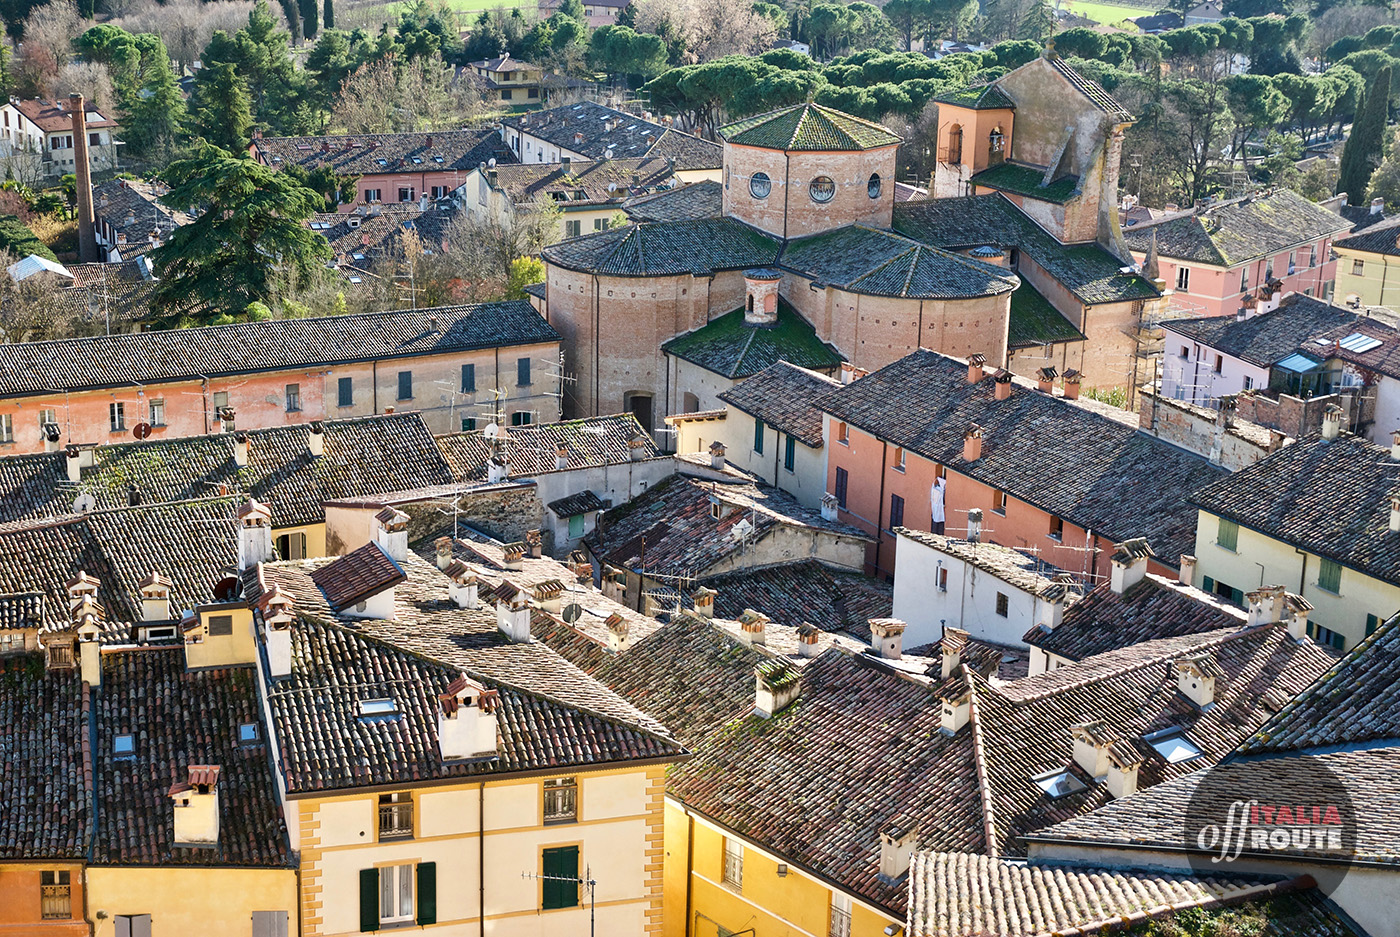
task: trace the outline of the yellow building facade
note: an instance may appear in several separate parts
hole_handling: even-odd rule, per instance
[[[172,866],[150,868],[93,866],[87,869],[87,897],[90,915],[102,910],[106,917],[98,921],[94,937],[110,937],[113,933],[157,937],[179,937],[196,934],[212,937],[247,937],[251,934],[271,937],[296,933],[297,871],[289,868],[225,868],[210,866],[184,868]]]
[[[1333,244],[1333,249],[1339,258],[1337,265],[1335,295],[1337,303],[1382,306],[1392,309],[1400,309],[1400,256],[1363,249],[1344,240]]]

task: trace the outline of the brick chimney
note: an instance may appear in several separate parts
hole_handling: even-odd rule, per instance
[[[569,448],[567,444],[562,442],[556,445],[555,460],[555,470],[564,470],[568,468]]]
[[[971,691],[964,688],[962,691],[953,695],[940,698],[941,723],[940,730],[944,735],[952,736],[957,734],[970,721]]]
[[[320,421],[312,421],[309,426],[307,450],[309,455],[314,458],[318,458],[324,454],[324,424]]]
[[[744,324],[752,327],[771,328],[777,324],[777,311],[778,295],[782,276],[781,271],[767,268],[745,270],[744,274],[746,291]]]
[[[528,529],[525,535],[525,543],[528,555],[532,558],[542,558],[542,532],[538,529]]]
[[[523,559],[527,549],[523,542],[516,541],[503,545],[503,567],[509,571],[521,571],[523,567]]]
[[[262,600],[263,610],[264,637],[270,676],[276,678],[290,676],[292,659],[291,650],[292,627],[295,619],[293,599],[275,584]]]
[[[560,614],[565,584],[559,579],[550,579],[535,584],[531,590],[533,599],[542,610],[555,615]]]
[[[821,515],[824,520],[833,521],[837,520],[840,507],[838,499],[832,493],[823,493],[820,499],[820,511]]]
[[[1052,366],[1047,366],[1038,369],[1036,373],[1039,391],[1049,394],[1053,394],[1053,385],[1058,373],[1057,369]]]
[[[880,828],[879,833],[881,847],[879,877],[886,882],[898,881],[908,873],[917,842],[918,826],[912,819],[906,816],[900,816],[889,821]]]
[[[375,515],[376,527],[376,541],[390,558],[400,564],[407,561],[408,549],[408,526],[410,518],[407,514],[392,507],[386,507]]]
[[[247,570],[259,563],[270,562],[274,554],[271,530],[271,515],[269,507],[250,498],[236,510],[236,519],[238,523],[238,569]]]
[[[970,508],[967,513],[967,533],[966,540],[971,543],[979,543],[982,529],[983,513],[980,508]]]
[[[73,93],[68,96],[74,147],[74,161],[76,180],[76,195],[78,216],[79,254],[80,263],[98,262],[95,224],[84,98],[82,94]]]
[[[141,601],[143,621],[165,621],[172,618],[170,606],[171,582],[158,572],[153,571],[137,585]]]
[[[1247,626],[1250,627],[1284,621],[1286,616],[1286,588],[1282,585],[1269,585],[1246,593],[1247,607]]]
[[[979,354],[973,354],[968,359],[968,366],[967,379],[969,383],[977,383],[983,378],[986,361],[985,355]]]
[[[629,622],[621,614],[614,612],[608,618],[605,623],[608,630],[608,650],[615,653],[626,649],[630,628]]]
[[[218,785],[220,765],[189,765],[187,780],[175,784],[168,790],[174,805],[174,844],[178,846],[215,846],[219,838],[219,804]]]
[[[1155,555],[1145,538],[1134,538],[1116,545],[1115,551],[1111,557],[1110,589],[1115,593],[1121,595],[1145,578],[1149,558]]]
[[[470,678],[463,672],[438,695],[437,725],[440,754],[444,761],[495,756],[499,750],[497,715],[500,704],[499,691],[486,688]]]
[[[983,431],[979,424],[972,423],[964,433],[963,450],[963,457],[965,461],[972,462],[978,461],[982,454]]]
[[[1106,779],[1106,786],[1112,798],[1119,799],[1130,796],[1138,790],[1138,769],[1145,759],[1136,746],[1126,740],[1121,740],[1110,746],[1108,753],[1108,767]]]
[[[1329,404],[1325,410],[1323,418],[1321,432],[1324,440],[1331,441],[1339,437],[1342,427],[1343,411],[1341,407],[1335,404]]]
[[[1173,661],[1173,665],[1178,681],[1178,691],[1189,699],[1202,710],[1207,710],[1214,705],[1216,680],[1225,675],[1213,653],[1205,652],[1200,654],[1187,656]]]
[[[941,679],[947,679],[955,673],[961,665],[963,652],[965,651],[969,635],[967,631],[945,625],[940,643],[941,649]]]
[[[61,430],[59,424],[51,422],[45,422],[42,427],[45,452],[50,453],[57,452],[60,448]]]
[[[1072,756],[1075,763],[1087,773],[1096,779],[1104,778],[1108,774],[1109,762],[1109,749],[1118,739],[1102,721],[1089,721],[1083,723],[1071,725],[1070,729],[1072,740]]]
[[[1296,641],[1300,642],[1304,640],[1307,634],[1307,626],[1308,616],[1315,606],[1300,595],[1286,592],[1285,603],[1287,615],[1286,624],[1289,635]]]
[[[716,439],[709,447],[710,459],[712,468],[721,470],[724,468],[726,459],[726,445]]]
[[[479,588],[477,576],[464,562],[458,559],[451,559],[442,572],[449,578],[449,597],[458,608],[473,609],[479,607]]]
[[[453,560],[453,538],[446,536],[441,536],[434,540],[436,566],[441,570],[446,570]]]
[[[1063,398],[1069,400],[1076,400],[1079,396],[1081,376],[1077,370],[1069,369],[1065,371],[1062,379],[1063,383]]]
[[[249,454],[249,438],[247,432],[239,432],[234,434],[233,439],[233,457],[235,464],[239,467],[247,467]]]
[[[737,619],[741,632],[741,639],[744,644],[750,646],[766,644],[766,625],[771,621],[768,617],[752,609],[745,609]]]
[[[1008,399],[1011,395],[1012,389],[1012,372],[1005,369],[1000,369],[994,374],[995,392],[995,399],[1000,401]]]
[[[797,636],[799,656],[803,658],[811,658],[817,656],[819,648],[820,629],[808,622],[804,621],[797,627]]]
[[[527,593],[508,580],[503,580],[496,590],[497,628],[513,642],[524,643],[530,641],[530,628],[531,610]]]
[[[908,625],[904,621],[892,618],[877,618],[867,620],[871,633],[871,645],[876,654],[884,660],[901,660],[903,635]]]
[[[760,661],[755,668],[755,714],[763,718],[770,718],[797,699],[801,692],[800,672],[785,660],[771,658]]]
[[[1195,570],[1197,563],[1197,557],[1187,554],[1182,554],[1179,559],[1179,567],[1178,582],[1183,585],[1189,586],[1193,584]]]
[[[714,605],[717,594],[716,590],[703,586],[698,588],[692,593],[693,611],[696,616],[707,619],[713,618],[714,612]]]

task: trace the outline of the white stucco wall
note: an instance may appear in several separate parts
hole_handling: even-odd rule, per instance
[[[1254,365],[1173,332],[1169,326],[1164,326],[1164,347],[1162,367],[1162,394],[1168,398],[1206,405],[1223,395],[1237,393],[1246,389],[1245,382],[1248,377],[1253,388],[1267,388],[1269,380],[1269,369]],[[1215,356],[1221,354],[1221,372],[1215,372]],[[1183,348],[1187,349],[1188,357],[1182,357]]]
[[[941,639],[943,625],[965,629],[975,638],[996,643],[1024,647],[1023,636],[1034,623],[1035,596],[959,558],[908,537],[900,536],[897,542],[893,605],[893,617],[906,621],[905,646],[916,646]],[[1007,596],[1008,615],[1000,616],[996,611],[998,592]],[[947,591],[938,588],[941,569],[947,569]]]

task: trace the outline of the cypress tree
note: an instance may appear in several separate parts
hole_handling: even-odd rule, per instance
[[[1388,101],[1391,77],[1391,67],[1383,67],[1377,74],[1372,86],[1365,95],[1345,145],[1340,163],[1337,192],[1346,192],[1349,204],[1357,206],[1364,204],[1366,191],[1371,177],[1382,156],[1382,145],[1388,110]]]
[[[322,27],[327,30],[335,28],[335,22],[333,0],[324,0],[322,18]]]
[[[313,40],[318,32],[319,5],[317,0],[299,0],[299,11],[301,16],[303,37],[308,41]]]

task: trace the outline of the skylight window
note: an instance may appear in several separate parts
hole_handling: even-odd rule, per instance
[[[1175,764],[1201,757],[1204,752],[1190,740],[1182,730],[1170,729],[1143,737],[1145,741],[1170,764]]]
[[[440,156],[434,156],[433,159],[434,162],[440,164],[444,163],[444,157]]]
[[[378,158],[377,161],[378,165],[383,166],[387,166],[388,162],[387,158]]]
[[[422,162],[421,157],[414,156],[411,161],[415,164],[421,164]]]
[[[1059,798],[1086,789],[1086,785],[1077,777],[1066,769],[1057,769],[1033,777],[1032,781],[1045,793],[1053,798]]]
[[[361,700],[359,704],[360,718],[368,720],[390,718],[398,715],[399,711],[396,702],[391,698]]]
[[[134,736],[130,734],[120,734],[115,737],[113,744],[113,754],[118,758],[131,758],[135,756]]]
[[[1360,353],[1368,351],[1378,347],[1383,344],[1382,340],[1359,333],[1353,333],[1340,340],[1339,345],[1343,348],[1353,352]]]
[[[238,736],[240,744],[245,745],[252,745],[257,743],[260,737],[259,728],[257,723],[241,723],[238,729]]]

